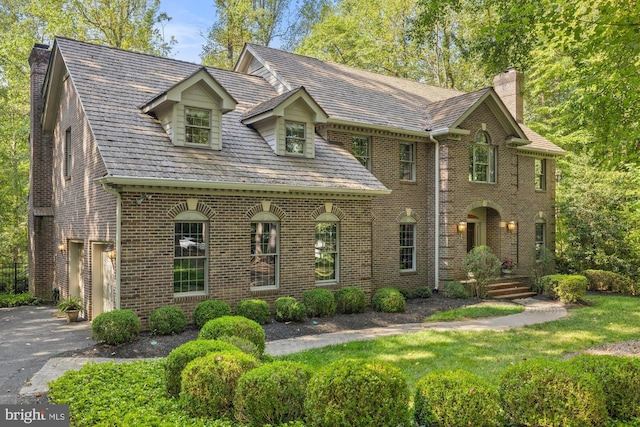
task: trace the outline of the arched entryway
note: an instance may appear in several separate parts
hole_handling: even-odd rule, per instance
[[[467,220],[466,239],[466,252],[471,251],[474,247],[484,245],[490,247],[495,254],[501,254],[501,225],[503,221],[500,207],[487,201],[482,201],[468,206],[466,216]]]

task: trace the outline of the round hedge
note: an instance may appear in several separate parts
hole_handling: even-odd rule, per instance
[[[150,328],[152,332],[161,335],[177,334],[183,332],[186,326],[187,322],[185,314],[182,308],[178,306],[165,306],[157,309],[152,312],[149,319]]]
[[[606,425],[608,416],[605,401],[604,392],[593,376],[584,373],[566,364],[538,359],[520,362],[505,369],[500,378],[499,392],[504,413],[515,425],[538,426],[599,426]]]
[[[566,362],[580,371],[592,374],[601,385],[605,394],[608,413],[613,419],[627,421],[635,417],[640,418],[640,359],[633,357],[620,357],[608,355],[594,355],[584,354]]]
[[[330,317],[334,315],[336,311],[336,306],[334,294],[325,289],[312,289],[303,292],[303,302],[307,310],[307,315],[310,317]]]
[[[349,314],[354,313],[361,313],[365,311],[366,303],[366,293],[361,289],[354,286],[348,286],[337,290],[334,295],[336,303],[336,311],[339,313]]]
[[[210,320],[220,317],[231,315],[231,308],[226,302],[219,300],[207,300],[199,303],[194,310],[193,317],[195,326],[199,329]]]
[[[236,316],[242,316],[252,320],[260,324],[265,324],[271,322],[271,315],[268,303],[266,301],[259,299],[246,299],[241,301],[236,305],[235,312]]]
[[[388,287],[379,289],[374,295],[372,299],[372,305],[374,310],[384,312],[391,313],[404,312],[406,308],[406,301],[404,297],[398,289]]]
[[[197,339],[216,339],[225,336],[235,336],[247,339],[255,344],[260,354],[264,353],[265,345],[265,334],[264,330],[259,324],[254,321],[241,316],[224,316],[208,321],[202,328]]]
[[[261,358],[261,354],[256,345],[252,342],[245,338],[240,337],[236,336],[221,336],[216,339],[233,345],[243,352],[252,355],[257,358]]]
[[[198,417],[216,417],[230,412],[238,380],[243,374],[257,367],[259,363],[255,357],[241,352],[213,352],[195,359],[187,364],[182,373],[180,399],[183,408],[192,415]]]
[[[304,401],[307,384],[313,374],[313,370],[304,364],[293,362],[282,361],[263,365],[246,373],[240,378],[236,391],[233,404],[237,420],[248,425],[259,427],[266,424],[277,425],[303,419],[304,413]]]
[[[166,393],[171,396],[176,396],[180,393],[181,383],[181,374],[186,365],[193,360],[212,352],[241,352],[238,348],[232,344],[226,342],[215,340],[196,340],[187,342],[172,350],[166,359],[164,369]]]
[[[417,425],[429,425],[445,427],[451,427],[467,425],[490,427],[503,425],[504,416],[500,403],[500,398],[495,388],[483,379],[478,376],[462,370],[456,371],[434,371],[421,378],[415,385],[414,412]]]
[[[392,427],[410,425],[411,421],[409,406],[409,390],[402,373],[395,367],[377,362],[368,362],[352,359],[336,360],[316,373],[308,383],[304,407],[308,426],[363,427]]]
[[[291,321],[300,322],[305,318],[307,313],[305,305],[292,297],[281,297],[276,299],[274,304],[275,310],[276,320],[280,322],[286,322]]]
[[[92,338],[99,342],[104,342],[111,345],[116,345],[133,342],[140,332],[140,322],[136,313],[131,310],[120,309],[103,313],[95,317],[92,322]]]

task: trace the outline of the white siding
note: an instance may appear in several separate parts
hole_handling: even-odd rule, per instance
[[[248,68],[247,73],[264,78],[279,94],[281,94],[289,90],[282,82],[277,79],[275,75],[265,68],[261,62],[253,58],[251,63]]]
[[[177,123],[176,136],[178,136],[178,128],[182,141],[184,141],[185,117],[184,107],[190,107],[206,109],[211,110],[211,122],[210,145],[212,149],[222,149],[221,126],[221,114],[219,101],[215,99],[208,93],[208,89],[199,84],[197,84],[186,90],[182,94],[182,103],[178,105]]]
[[[315,158],[315,140],[314,136],[315,132],[315,128],[314,124],[311,120],[313,112],[311,111],[303,101],[300,100],[285,108],[285,119],[288,120],[298,122],[305,123],[305,138],[306,136],[304,157],[309,158]],[[284,140],[286,136],[285,134],[284,123],[283,124],[282,130],[283,134],[282,141],[283,153],[284,151]]]
[[[271,119],[258,123],[254,125],[255,129],[259,132],[262,137],[277,154],[280,154],[278,150],[277,144],[276,131],[277,125],[279,121],[275,118],[271,118]],[[284,154],[284,142],[282,145],[282,154]]]

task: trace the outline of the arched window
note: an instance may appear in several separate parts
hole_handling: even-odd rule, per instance
[[[470,146],[469,151],[469,180],[475,182],[496,183],[496,152],[495,147],[491,143],[490,135],[485,131],[479,131],[476,135],[475,143]]]
[[[207,290],[208,264],[208,218],[199,212],[187,211],[179,214],[175,217],[174,228],[174,295],[206,294]]]
[[[325,282],[330,283],[336,283],[339,279],[339,233],[340,229],[339,218],[335,215],[331,213],[323,213],[316,218],[315,235],[315,281],[321,283]]]
[[[277,288],[279,284],[279,229],[280,219],[274,214],[270,212],[259,212],[251,218],[251,258],[249,270],[250,270],[250,286],[253,288]]]

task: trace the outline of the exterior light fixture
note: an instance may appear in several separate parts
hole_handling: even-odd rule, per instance
[[[463,221],[460,221],[457,225],[457,231],[460,233],[462,233],[466,231],[467,229],[467,222]]]
[[[116,257],[116,251],[113,245],[108,245],[105,249],[105,251],[110,260],[114,260]]]
[[[515,221],[511,221],[507,223],[507,230],[510,232],[514,232],[516,229],[516,223]]]
[[[60,243],[58,246],[58,250],[62,252],[64,251],[65,247],[64,243]]]

